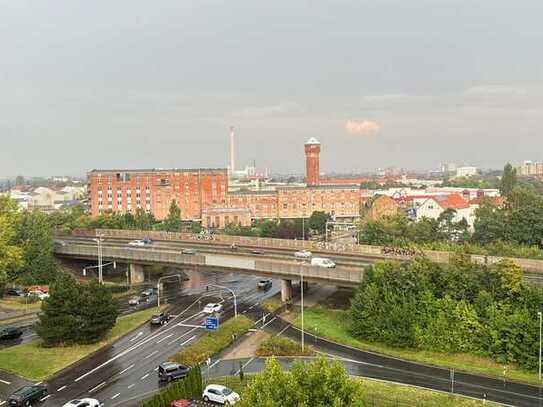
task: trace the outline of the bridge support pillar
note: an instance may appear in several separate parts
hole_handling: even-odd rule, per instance
[[[145,277],[143,265],[139,264],[133,264],[131,263],[129,268],[130,272],[130,280],[131,284],[134,284],[143,283],[145,279]]]
[[[281,298],[282,302],[286,302],[290,300],[292,297],[292,281],[290,280],[281,280]]]

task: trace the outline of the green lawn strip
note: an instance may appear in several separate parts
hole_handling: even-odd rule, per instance
[[[403,406],[440,407],[469,407],[488,406],[493,407],[499,405],[491,402],[486,402],[459,396],[454,396],[444,393],[416,387],[384,382],[368,379],[354,379],[362,386],[368,406],[391,407]],[[242,396],[245,388],[250,382],[253,375],[245,375],[244,381],[241,383],[239,376],[229,376],[212,379],[204,384],[219,384],[228,387]]]
[[[255,353],[258,357],[281,356],[310,356],[315,355],[315,351],[309,346],[305,346],[302,352],[301,344],[288,338],[276,336],[272,336],[261,342]]]
[[[275,312],[275,311],[283,305],[279,296],[274,296],[269,298],[262,301],[260,305],[267,311],[271,313]]]
[[[237,338],[246,333],[254,324],[249,318],[239,314],[237,318],[233,318],[221,324],[217,331],[206,333],[186,348],[174,355],[171,359],[176,362],[186,364],[193,366],[203,362],[208,358],[229,346],[233,341],[233,337]]]
[[[119,317],[116,324],[103,341],[94,344],[47,348],[41,347],[41,340],[37,340],[27,343],[0,350],[0,365],[2,369],[13,373],[32,381],[36,381],[43,380],[61,370],[105,346],[110,344],[149,320],[150,316],[157,311],[157,307],[140,311],[124,316]]]
[[[16,311],[20,311],[24,312],[26,309],[29,313],[34,312],[41,310],[41,301],[37,301],[25,303],[24,299],[16,298],[18,299],[0,299],[0,308],[8,310]]]
[[[306,332],[318,335],[339,343],[366,350],[403,359],[446,368],[451,368],[470,373],[483,375],[491,377],[503,378],[504,365],[496,362],[489,358],[468,354],[448,354],[421,350],[396,348],[382,344],[361,340],[354,337],[348,331],[350,322],[348,312],[340,310],[331,310],[318,306],[304,310],[304,327]],[[506,379],[519,381],[538,385],[538,378],[536,374],[519,368],[513,365],[507,365],[506,372]],[[301,317],[299,314],[293,324],[297,327],[301,327]]]

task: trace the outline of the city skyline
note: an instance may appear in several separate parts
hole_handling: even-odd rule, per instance
[[[144,2],[118,1],[115,5],[65,1],[58,7],[2,1],[0,46],[4,54],[0,75],[2,86],[0,128],[0,175],[63,174],[82,175],[91,168],[124,167],[227,167],[229,126],[236,128],[236,161],[240,166],[254,162],[275,172],[302,172],[300,144],[314,135],[330,152],[321,162],[322,172],[368,171],[391,166],[416,170],[436,169],[440,162],[466,163],[483,168],[501,168],[505,162],[543,161],[542,154],[533,152],[543,130],[542,56],[535,52],[543,32],[537,18],[543,10],[541,2],[525,1],[515,7],[490,1],[474,3],[460,0],[449,7],[428,2],[390,1],[382,4],[348,1],[330,5],[280,2],[269,8],[243,1],[227,4],[163,2],[160,9]],[[491,145],[492,154],[480,153]]]

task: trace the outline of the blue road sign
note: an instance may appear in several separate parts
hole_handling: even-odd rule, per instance
[[[218,329],[219,327],[219,318],[217,317],[207,317],[205,321],[205,329],[207,330],[211,330],[213,331]]]

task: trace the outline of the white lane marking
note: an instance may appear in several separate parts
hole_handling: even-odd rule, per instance
[[[160,351],[156,350],[154,351],[150,354],[145,357],[144,359],[147,359],[151,357]]]
[[[137,339],[144,334],[142,333],[144,332],[139,332],[138,334],[131,339],[130,338],[130,342],[132,342]]]
[[[2,401],[1,403],[0,401],[0,406],[4,405],[6,402],[7,401]]]
[[[43,383],[41,381],[36,383],[35,384],[35,385],[39,385]]]
[[[246,310],[242,311],[242,314],[248,313],[246,312],[249,310]]]
[[[164,330],[152,335],[146,339],[145,339],[106,361],[100,365],[87,372],[74,380],[76,382],[77,382],[90,375],[105,366],[125,355],[134,350],[151,341],[159,336],[176,328],[176,326],[172,326]],[[181,316],[196,304],[198,303],[199,299],[196,300],[178,315]],[[185,322],[192,318],[192,316],[187,318],[181,322]]]
[[[134,384],[132,384],[127,387],[129,389],[130,389],[136,385]]]
[[[243,366],[242,364],[242,368],[246,368],[246,366],[248,366],[255,358],[254,357],[250,358]],[[236,373],[233,375],[235,376],[239,374],[240,372],[239,368]]]
[[[285,328],[284,328],[275,336],[279,336],[285,332],[291,325],[289,324],[290,325],[286,325]]]
[[[142,380],[146,379],[149,375],[149,373],[146,374],[139,379]]]
[[[119,375],[121,375],[133,367],[134,367],[134,364],[131,365],[120,372],[119,371]]]
[[[112,400],[116,398],[121,394],[119,393],[115,394],[115,395],[111,397]]]
[[[89,390],[89,393],[91,393],[101,387],[107,383],[105,381],[101,383]]]
[[[209,366],[210,370],[212,368],[220,362],[220,359],[217,360]]]
[[[264,328],[278,318],[276,317],[275,317],[263,325],[262,326],[261,328],[263,329]]]
[[[197,328],[194,328],[192,329],[175,339],[168,343],[168,345],[170,345],[176,342],[185,337],[194,331]]]
[[[10,385],[11,383],[12,382],[5,381],[1,379],[0,378],[0,383],[7,384],[5,385]]]
[[[183,346],[192,340],[196,338],[196,335],[193,336],[182,343],[181,342],[180,346]]]
[[[41,402],[51,397],[51,395],[48,395],[40,399],[40,403]]]
[[[154,370],[154,371],[158,371],[159,368],[157,366]]]
[[[57,389],[57,392],[59,392],[67,388],[67,386],[65,385]]]
[[[162,342],[168,338],[174,335],[172,334],[174,333],[170,334],[164,337],[156,342],[158,344]]]
[[[177,324],[178,326],[183,327],[200,328],[205,328],[205,326],[203,325],[186,324]]]

